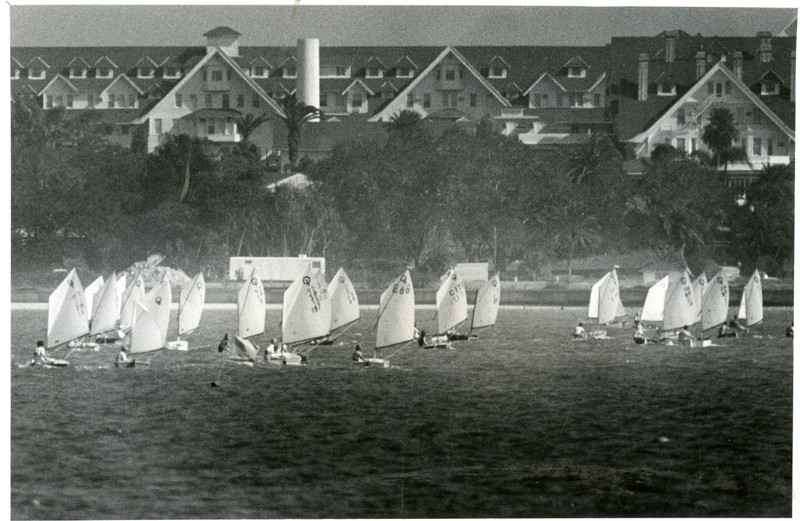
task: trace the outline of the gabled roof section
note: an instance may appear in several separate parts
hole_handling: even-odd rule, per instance
[[[549,72],[545,72],[540,75],[537,79],[528,89],[523,92],[523,95],[528,95],[533,88],[542,81],[546,78],[553,82],[553,83],[559,87],[562,91],[567,92],[563,85],[556,80]]]
[[[576,55],[566,62],[561,68],[579,67],[588,69],[590,67],[580,56]]]
[[[685,104],[688,99],[692,98],[697,91],[704,87],[708,80],[718,71],[723,73],[733,84],[737,88],[743,93],[780,129],[791,139],[794,141],[795,137],[794,131],[790,128],[757,96],[728,69],[722,62],[718,62],[682,96],[665,111],[663,115],[654,122],[649,128],[628,140],[630,142],[639,143],[644,141],[651,134],[675,114],[676,111]]]
[[[21,63],[16,59],[12,56],[11,59],[11,64],[13,70],[14,66],[15,66],[20,69],[25,67],[23,65],[22,63]]]
[[[290,55],[279,64],[278,68],[284,67],[287,63],[288,62],[292,62],[297,63],[296,57],[292,55]]]
[[[780,37],[797,36],[797,16],[795,16],[793,20],[788,24],[780,31],[775,36]]]
[[[124,81],[131,85],[140,95],[143,95],[144,93],[125,73],[118,75],[110,82],[108,86],[107,86],[102,90],[101,94],[105,93],[108,90],[119,81]],[[152,92],[152,86],[147,90]]]
[[[764,82],[766,81],[777,82],[783,85],[786,85],[782,78],[773,71],[768,69],[758,80],[758,82]]]
[[[272,69],[273,67],[271,63],[261,55],[259,55],[254,58],[248,62],[248,66],[265,66],[268,68]]]
[[[505,66],[506,69],[511,69],[511,67],[509,63],[499,55],[496,55],[490,59],[488,63],[490,66],[498,62]]]
[[[431,73],[434,69],[447,55],[452,54],[500,103],[501,105],[507,107],[512,104],[493,86],[452,46],[448,46],[433,60],[410,82],[401,90],[399,94],[413,90],[419,82]],[[371,122],[378,121],[385,117],[405,109],[405,101],[401,96],[397,96],[381,110],[367,120]]]
[[[365,67],[369,66],[373,64],[376,64],[383,68],[386,68],[385,64],[378,58],[373,55],[368,58],[364,64]]]
[[[281,82],[279,82],[278,85],[285,93],[290,95],[296,92],[296,88],[291,89],[287,87]]]
[[[135,67],[148,66],[148,65],[154,67],[152,68],[156,68],[160,65],[158,63],[148,56],[145,56],[141,58],[135,63]]]
[[[603,72],[593,85],[588,89],[587,88],[587,92],[591,92],[592,91],[606,79],[607,73]]]
[[[370,96],[374,96],[375,94],[366,84],[359,79],[355,79],[351,84],[347,86],[341,94],[344,95],[352,88],[357,85],[360,85]]]
[[[108,66],[114,69],[118,69],[119,68],[115,62],[111,60],[108,56],[101,56],[93,65],[93,67],[97,68],[101,66]]]
[[[395,62],[394,67],[399,67],[403,62],[407,62],[413,69],[417,69],[419,68],[417,64],[407,55],[403,55],[402,57]]]
[[[229,27],[225,26],[219,26],[205,33],[203,36],[208,37],[234,36],[240,36],[242,34]]]
[[[167,92],[157,83],[153,83],[146,89],[145,90],[146,93],[151,94],[155,93],[158,94],[164,95]]]
[[[51,81],[47,83],[47,85],[38,92],[37,95],[41,95],[53,85],[56,81],[62,81],[71,89],[78,94],[79,91],[67,78],[60,74],[57,74]]]
[[[380,89],[382,92],[391,91],[397,92],[399,90],[390,82],[388,81],[381,84]]]
[[[512,81],[512,82],[507,83],[504,88],[504,92],[509,92],[515,90],[522,94],[523,90],[517,83]]]
[[[73,64],[82,65],[87,69],[90,68],[90,64],[85,61],[87,60],[85,60],[79,56],[73,58],[67,65],[68,68],[73,66]]]
[[[38,62],[40,64],[46,68],[46,69],[50,69],[50,67],[48,63],[44,61],[41,57],[37,56],[33,57],[28,63],[28,68],[31,68],[31,66]]]
[[[173,56],[169,56],[163,60],[160,64],[159,66],[161,67],[170,66],[174,65],[178,67],[182,66],[183,64],[177,57]]]

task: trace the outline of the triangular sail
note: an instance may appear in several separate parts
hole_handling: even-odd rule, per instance
[[[729,290],[727,281],[720,270],[706,285],[702,297],[701,330],[706,331],[718,327],[726,321],[729,305]]]
[[[89,320],[93,317],[94,306],[94,297],[97,292],[102,288],[104,284],[104,280],[102,276],[99,276],[90,284],[85,288],[84,293],[84,297],[88,313]]]
[[[328,333],[330,333],[331,327],[330,328],[332,314],[331,295],[328,289],[329,285],[325,278],[324,274],[321,269],[317,269],[314,273],[319,288],[320,296],[320,308],[321,318],[320,320],[327,324]]]
[[[621,317],[625,316],[626,313],[621,301],[618,278],[615,270],[611,270],[601,281],[602,283],[599,288],[598,295],[598,314],[597,318],[599,324],[608,324]]]
[[[266,302],[263,286],[254,269],[248,279],[241,287],[238,293],[237,300],[238,328],[238,336],[244,338],[248,338],[265,332]]]
[[[497,273],[478,290],[474,306],[471,330],[475,330],[492,326],[495,324],[499,308],[501,294],[499,273]]]
[[[605,283],[610,276],[610,273],[608,273],[592,286],[590,296],[588,315],[587,315],[589,319],[597,320],[599,316],[599,312],[600,290],[601,286]]]
[[[170,281],[163,275],[161,280],[143,299],[145,306],[156,321],[159,327],[162,338],[166,340],[170,319],[172,295]]]
[[[666,276],[651,286],[647,293],[641,314],[641,321],[646,322],[661,323],[664,318],[664,309],[667,289],[669,285],[669,276]]]
[[[694,323],[700,322],[702,318],[703,302],[703,298],[708,287],[708,281],[704,272],[703,272],[692,282],[693,291],[695,298],[696,319]]]
[[[328,294],[330,298],[331,306],[330,330],[332,331],[354,322],[360,318],[360,309],[357,295],[351,281],[343,268],[340,268],[328,286]]]
[[[669,275],[669,285],[667,290],[664,311],[664,318],[662,328],[665,331],[677,330],[694,323],[696,316],[695,300],[690,277],[687,270],[683,272]]]
[[[48,314],[47,347],[51,348],[83,336],[89,333],[88,315],[85,300],[85,295],[76,271],[74,268],[51,294],[48,301]]]
[[[91,320],[90,327],[90,334],[95,335],[105,333],[116,329],[117,324],[119,317],[119,307],[116,275],[112,273],[96,296],[94,303],[94,309]]]
[[[443,334],[456,326],[466,320],[468,314],[465,287],[457,269],[452,269],[447,272],[444,280],[436,294],[438,334]]]
[[[133,279],[126,289],[122,296],[122,303],[121,307],[119,328],[124,331],[129,330],[133,323],[133,316],[135,307],[135,303],[142,299],[145,293],[145,286],[143,277],[140,272]]]
[[[297,278],[285,292],[283,302],[282,341],[288,344],[294,344],[312,340],[326,336],[330,330],[330,316],[323,307],[329,304],[323,300],[322,290],[319,279],[315,276],[309,265],[301,276]]]
[[[415,308],[413,284],[408,269],[403,274],[392,282],[380,297],[379,314],[377,323],[376,344],[376,349],[387,347],[397,344],[412,341],[414,337],[414,328]]]
[[[123,296],[127,287],[127,274],[124,272],[117,277],[116,285],[117,299],[118,308],[117,311],[117,317],[121,316],[121,312],[123,301]]]
[[[746,326],[751,327],[758,324],[763,321],[763,299],[760,274],[756,269],[743,290],[746,314]]]
[[[130,341],[130,353],[134,354],[148,352],[158,350],[165,346],[165,336],[161,334],[161,329],[156,316],[148,306],[150,302],[137,301],[134,307],[133,324],[129,335]]]
[[[202,273],[200,273],[191,280],[189,284],[183,286],[180,293],[178,321],[178,335],[183,335],[195,330],[198,326],[201,318],[205,299],[206,286]]]

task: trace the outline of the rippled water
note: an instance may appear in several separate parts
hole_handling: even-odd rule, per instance
[[[452,350],[423,351],[409,347],[392,356],[390,369],[359,369],[349,364],[353,338],[370,347],[376,311],[364,310],[364,318],[346,334],[346,344],[314,350],[306,367],[223,366],[218,387],[209,386],[221,370],[216,345],[223,332],[235,328],[235,309],[207,310],[200,331],[188,338],[195,352],[161,352],[148,368],[114,370],[115,348],[71,353],[69,369],[18,368],[30,360],[35,340],[45,335],[46,311],[12,310],[11,509],[13,518],[178,518],[744,516],[791,516],[792,343],[782,332],[791,319],[791,309],[769,309],[756,334],[715,347],[634,346],[630,330],[611,330],[612,340],[574,342],[568,337],[585,309],[501,309],[497,327]],[[280,311],[268,312],[268,331],[276,331]],[[429,323],[433,310],[419,310],[418,322]]]

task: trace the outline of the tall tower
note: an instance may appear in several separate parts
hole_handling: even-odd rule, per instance
[[[319,39],[313,38],[306,39],[298,39],[297,46],[297,59],[298,63],[297,80],[297,99],[308,105],[319,109],[320,103],[319,73],[320,69],[319,48]]]

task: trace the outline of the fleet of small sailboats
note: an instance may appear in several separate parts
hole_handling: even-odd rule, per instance
[[[697,315],[694,292],[688,271],[671,273],[657,282],[648,290],[641,316],[641,322],[660,325],[661,332],[664,337],[675,336],[682,328],[696,323]]]

